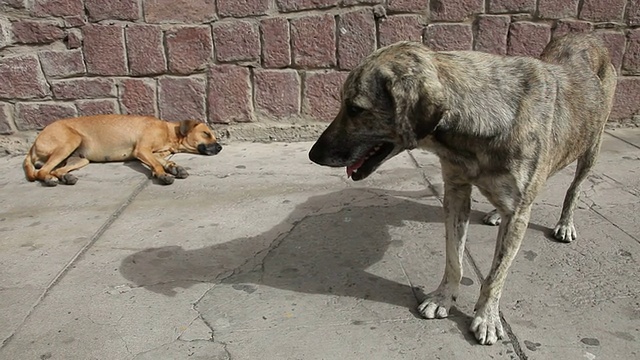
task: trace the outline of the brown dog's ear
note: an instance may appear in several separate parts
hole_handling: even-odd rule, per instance
[[[411,149],[416,147],[418,142],[433,132],[446,112],[444,91],[440,82],[436,79],[417,76],[406,76],[390,82],[389,93],[390,93],[395,111],[396,123],[396,130],[401,137],[406,148]]]
[[[186,136],[193,128],[199,124],[199,122],[195,120],[181,120],[180,123],[179,131],[182,136]]]

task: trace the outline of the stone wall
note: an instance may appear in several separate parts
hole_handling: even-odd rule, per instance
[[[364,56],[379,47],[401,40],[419,40],[436,50],[473,49],[500,54],[537,56],[551,37],[571,31],[595,31],[606,41],[620,76],[612,121],[629,122],[639,113],[640,73],[640,14],[640,0],[137,0],[0,0],[0,134],[8,134],[40,129],[54,119],[78,115],[105,113],[151,114],[169,120],[189,118],[205,119],[214,124],[264,123],[297,124],[331,121],[338,109],[338,89],[348,73]]]

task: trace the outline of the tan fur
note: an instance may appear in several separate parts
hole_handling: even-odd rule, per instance
[[[545,49],[540,60],[523,57],[506,57],[468,51],[434,52],[417,43],[400,42],[378,50],[365,59],[349,75],[342,89],[342,104],[339,114],[315,143],[309,154],[312,161],[324,166],[347,166],[355,181],[365,178],[384,162],[402,151],[418,147],[431,150],[440,158],[445,188],[444,199],[446,238],[446,266],[441,284],[418,308],[425,318],[445,318],[458,293],[469,218],[471,189],[474,185],[497,208],[485,218],[486,223],[500,224],[492,267],[482,285],[471,330],[480,344],[492,344],[505,336],[499,314],[499,301],[508,270],[519,248],[529,221],[532,203],[547,179],[577,159],[577,168],[574,180],[567,191],[560,218],[553,233],[557,240],[569,242],[576,238],[573,215],[581,184],[594,164],[599,151],[603,129],[610,113],[616,82],[616,75],[605,46],[593,35],[572,35],[554,39]]]
[[[54,122],[45,127],[37,137],[24,160],[23,167],[26,177],[30,181],[38,180],[49,186],[55,186],[59,182],[70,185],[76,184],[77,178],[69,173],[87,165],[91,162],[106,162],[138,159],[152,169],[152,175],[165,184],[172,184],[175,177],[184,178],[188,176],[187,170],[164,158],[170,154],[183,152],[210,155],[218,153],[221,149],[214,134],[206,124],[193,120],[187,120],[179,122],[167,122],[153,117],[126,115],[98,115],[93,116],[63,119]]]

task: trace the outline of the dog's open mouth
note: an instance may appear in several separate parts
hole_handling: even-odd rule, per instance
[[[387,157],[394,149],[394,144],[386,142],[383,142],[370,149],[367,153],[354,163],[346,167],[347,176],[356,181],[364,179],[370,175]]]

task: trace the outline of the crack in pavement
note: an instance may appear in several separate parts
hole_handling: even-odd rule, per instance
[[[265,262],[269,257],[294,231],[302,222],[312,217],[337,213],[343,210],[344,205],[336,205],[324,208],[311,209],[305,214],[293,219],[289,219],[282,230],[270,236],[273,239],[268,246],[258,251],[252,256],[236,267],[232,270],[217,276],[214,280],[217,283],[224,283],[233,277],[246,272],[260,271],[260,278],[261,282],[265,273]],[[527,360],[528,358],[522,349],[517,337],[513,332],[509,325],[501,314],[501,319],[511,341],[513,349],[520,360]],[[208,323],[197,308],[199,304],[211,289],[208,289],[198,300],[193,303],[193,309],[196,310],[207,327],[211,330],[212,336],[212,341],[222,345],[230,360],[232,356],[228,349],[228,345],[221,341],[216,341],[216,336],[214,326]],[[434,195],[442,205],[442,195],[423,172],[422,176],[424,181],[423,185]],[[359,200],[360,204],[351,203],[350,206],[368,206],[367,201],[384,196],[364,189],[363,190],[372,195]],[[476,276],[481,281],[483,278],[478,269],[473,258],[467,249],[465,249],[465,257],[473,266],[477,272]],[[419,301],[418,296],[402,264],[400,264],[407,280],[412,289],[414,297]],[[421,169],[416,159],[409,153],[414,165],[417,169]]]
[[[250,271],[260,269],[264,274],[264,260],[286,240],[286,239],[297,227],[302,222],[314,216],[335,214],[343,210],[343,205],[337,205],[326,208],[321,208],[310,211],[297,219],[289,220],[287,228],[274,235],[273,239],[269,245],[256,253],[251,257],[233,269],[217,276],[213,281],[221,283],[236,275],[240,274],[248,266],[255,262]],[[372,195],[358,200],[362,203],[372,199],[383,197],[383,195],[365,189],[361,189],[366,192]],[[358,206],[358,203],[350,203],[351,206]]]
[[[277,250],[278,248],[300,224],[311,217],[335,214],[343,210],[344,204],[314,209],[310,209],[307,213],[293,220],[289,220],[286,228],[276,234],[272,235],[273,239],[269,245],[256,253],[251,257],[233,269],[217,276],[213,281],[216,283],[223,283],[229,279],[245,272],[260,271],[260,281],[263,281],[263,277],[265,273],[265,262],[273,251]],[[215,283],[211,288],[205,291],[201,297],[192,304],[192,308],[197,312],[205,325],[210,329],[212,336],[210,341],[222,344],[230,360],[231,354],[227,348],[227,344],[221,341],[215,341],[216,338],[214,326],[208,322],[198,308],[198,304],[203,300],[207,293],[215,287]],[[385,194],[379,194],[375,192],[364,189],[362,190],[370,195],[360,199],[355,203],[350,203],[351,206],[367,206],[367,202],[373,199],[382,198]]]
[[[225,342],[221,342],[219,343],[223,346],[223,350],[225,351],[228,360],[232,360],[232,356],[231,353],[228,348],[228,344]]]
[[[151,183],[150,179],[146,178],[135,187],[133,191],[97,230],[90,239],[65,265],[56,275],[46,287],[42,293],[31,307],[20,323],[11,333],[8,337],[4,339],[0,345],[0,350],[8,345],[15,335],[24,325],[35,310],[48,295],[53,288],[64,278],[76,262],[80,260],[87,251],[99,240],[109,227],[113,224],[140,193]]]
[[[150,349],[139,352],[140,353],[132,354],[133,356],[132,360],[133,359],[135,359],[142,355],[143,355],[156,350],[160,348],[171,344],[175,342],[177,340],[173,340],[168,342],[167,342],[159,345]]]
[[[134,356],[134,355],[130,350],[128,344],[122,335],[119,331],[119,327],[118,326],[124,315],[123,315],[117,320],[115,324],[98,322],[94,320],[88,315],[84,315],[83,317],[93,324],[96,325],[103,327],[109,327],[113,328],[115,333],[122,342],[124,345],[125,349],[129,355]]]
[[[206,320],[205,322],[202,318],[202,315],[195,309],[194,308],[195,304],[192,304],[192,310],[193,310],[199,315],[196,315],[182,331],[177,335],[176,340],[184,341],[189,342],[196,340],[200,340],[202,339],[186,340],[181,339],[181,338],[189,329],[194,323],[197,320],[201,318],[205,324],[206,325]],[[206,339],[209,341],[213,341],[213,333],[211,333],[210,339]],[[211,328],[208,325],[207,326],[207,327]]]
[[[296,228],[302,222],[311,217],[323,214],[337,213],[343,209],[338,206],[330,212],[324,212],[322,208],[308,213],[296,220],[291,221],[287,229],[276,234],[269,246],[257,252],[250,258],[232,270],[218,275],[214,280],[215,283],[221,283],[241,273],[249,266],[254,267],[250,271],[254,270],[259,266],[262,273],[261,281],[265,271],[264,266],[264,262],[273,251],[277,249]],[[211,337],[210,341],[221,344],[227,355],[228,359],[232,359],[231,353],[228,349],[228,345],[224,342],[215,340],[215,330],[212,324],[209,323],[198,309],[198,305],[204,298],[215,286],[214,284],[211,288],[207,289],[200,298],[195,301],[192,305],[192,309],[198,313],[198,316],[211,331]],[[251,265],[255,262],[257,264]]]
[[[210,291],[216,286],[215,282],[212,286],[205,290],[201,296],[197,300],[192,303],[192,309],[198,314],[196,318],[194,318],[184,331],[176,338],[180,340],[180,338],[198,318],[202,320],[205,325],[211,332],[209,341],[215,342],[214,329],[212,325],[204,318],[202,314],[197,308],[197,306],[202,300],[206,295]]]

